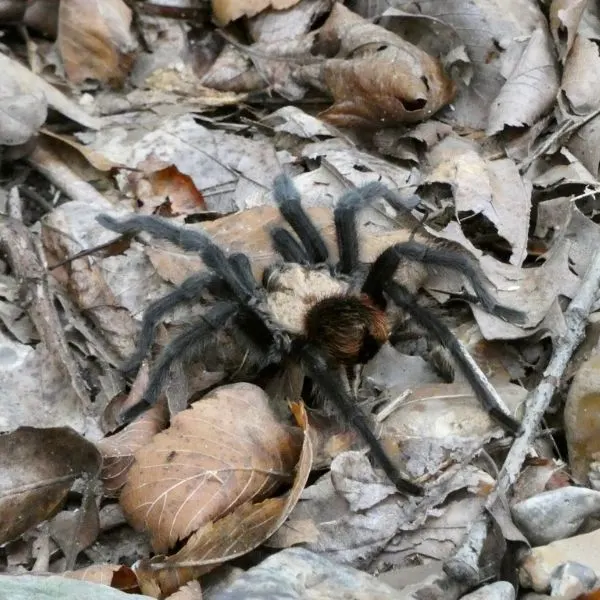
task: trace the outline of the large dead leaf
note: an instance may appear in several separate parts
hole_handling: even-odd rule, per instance
[[[212,523],[208,523],[191,536],[183,548],[173,556],[167,558],[159,557],[137,563],[135,569],[144,589],[144,583],[151,583],[150,590],[155,586],[159,586],[163,594],[167,595],[186,582],[208,572],[220,564],[234,559],[247,553],[267,540],[280,528],[295,506],[304,488],[312,467],[313,455],[312,433],[308,426],[306,411],[302,405],[294,404],[292,408],[298,422],[305,432],[300,458],[296,467],[295,477],[291,490],[284,496],[273,498],[257,503],[250,501],[238,507],[230,514]]]
[[[57,44],[61,55],[67,75],[72,82],[81,83],[87,79],[91,79],[120,86],[129,72],[134,56],[135,41],[130,31],[131,11],[123,0],[66,0],[60,2]]]
[[[488,135],[492,135],[507,127],[521,127],[534,124],[539,118],[550,110],[555,101],[559,86],[558,66],[556,62],[549,32],[545,27],[540,27],[533,32],[512,72],[508,75],[507,80],[491,107],[486,130]]]
[[[120,502],[129,520],[136,529],[149,531],[155,551],[164,552],[208,523],[227,514],[246,502],[266,498],[282,483],[290,480],[300,452],[299,431],[279,423],[270,410],[266,394],[258,387],[248,384],[236,384],[220,388],[174,417],[170,428],[159,434],[136,455],[136,462],[129,472],[128,481],[121,495]]]
[[[335,100],[334,104],[320,115],[325,119],[336,126],[355,127],[378,127],[406,122],[414,122],[426,119],[452,100],[455,93],[454,83],[445,74],[440,62],[418,48],[383,28],[366,21],[337,2],[328,19],[320,31],[320,38],[326,47],[340,48],[337,57],[324,62],[321,73],[322,81]]]
[[[270,189],[274,178],[281,172],[281,166],[272,142],[263,138],[247,138],[216,129],[211,129],[200,124],[189,114],[170,117],[125,127],[121,124],[105,129],[97,135],[91,146],[112,161],[125,165],[124,177],[120,178],[122,192],[133,194],[140,177],[132,170],[146,167],[150,158],[162,161],[160,168],[173,166],[179,174],[189,176],[194,186],[203,196],[208,209],[223,213],[246,207],[246,198]]]
[[[19,536],[31,527],[48,518],[59,508],[75,479],[84,475],[95,477],[100,467],[101,457],[93,444],[69,428],[36,429],[31,427],[22,427],[11,433],[0,435],[0,511],[3,516],[0,528],[0,543],[5,543]]]

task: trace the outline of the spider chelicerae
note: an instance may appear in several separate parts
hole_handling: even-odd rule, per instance
[[[189,277],[175,290],[151,304],[144,313],[138,349],[123,368],[127,373],[138,368],[152,346],[156,328],[164,314],[182,303],[197,300],[210,288],[216,297],[215,304],[164,347],[154,364],[143,401],[124,415],[126,422],[155,403],[174,363],[198,355],[222,328],[229,327],[245,351],[245,373],[250,377],[290,360],[296,360],[316,388],[359,433],[370,448],[374,459],[401,492],[420,495],[421,488],[401,476],[375,435],[368,418],[356,402],[350,385],[357,367],[369,361],[388,340],[393,330],[388,303],[401,308],[448,351],[491,416],[512,434],[518,431],[519,423],[504,411],[495,392],[463,346],[441,320],[419,304],[408,283],[397,280],[398,267],[408,261],[431,267],[444,267],[461,272],[470,283],[474,293],[465,293],[460,297],[506,320],[522,321],[523,315],[518,311],[498,304],[484,285],[484,278],[476,262],[464,252],[436,243],[411,240],[389,246],[368,266],[360,262],[356,213],[375,199],[382,197],[398,210],[404,209],[396,194],[377,181],[349,191],[340,198],[334,210],[334,215],[339,261],[333,264],[322,236],[303,208],[298,190],[288,176],[280,175],[274,181],[274,197],[282,215],[296,235],[282,226],[270,230],[271,242],[283,261],[265,270],[262,286],[255,280],[248,257],[242,253],[227,254],[205,234],[196,229],[177,227],[167,220],[153,216],[134,216],[121,221],[104,214],[97,217],[104,227],[121,234],[144,232],[169,241],[188,251],[198,252],[208,270]],[[299,307],[298,297],[306,294],[306,290],[295,292],[286,281],[293,278],[298,270],[302,270],[305,287],[318,279],[325,280],[324,292],[314,295],[307,306]]]

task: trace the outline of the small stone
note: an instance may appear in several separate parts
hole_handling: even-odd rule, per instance
[[[540,493],[514,505],[511,510],[514,521],[531,544],[538,546],[571,536],[576,533],[584,521],[589,517],[600,513],[600,492],[584,488],[570,486]]]
[[[473,592],[462,597],[462,600],[514,600],[516,596],[514,587],[508,581],[500,581],[484,586]]]
[[[590,533],[556,541],[544,546],[532,549],[522,562],[519,569],[519,578],[522,586],[538,592],[546,592],[550,589],[551,579],[555,571],[561,564],[569,562],[576,562],[587,567],[597,575],[600,571],[600,529]]]

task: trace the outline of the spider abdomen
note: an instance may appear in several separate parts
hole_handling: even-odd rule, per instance
[[[336,295],[325,298],[317,302],[306,312],[304,320],[304,332],[307,340],[323,347],[329,358],[335,363],[349,366],[368,362],[388,339],[389,331],[386,315],[372,303],[367,296]]]

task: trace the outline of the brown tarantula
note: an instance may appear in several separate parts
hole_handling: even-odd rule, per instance
[[[249,259],[243,254],[227,254],[206,235],[195,229],[181,228],[155,216],[136,216],[120,221],[106,215],[98,215],[98,221],[105,227],[122,235],[142,231],[170,241],[185,250],[198,252],[209,271],[191,276],[172,292],[151,304],[144,314],[138,349],[125,366],[126,371],[137,369],[151,347],[160,317],[180,303],[198,299],[207,288],[217,288],[217,302],[162,350],[153,368],[143,402],[127,414],[127,420],[155,402],[174,362],[187,359],[200,348],[206,349],[212,336],[225,326],[230,327],[247,354],[245,373],[259,373],[290,358],[298,360],[313,385],[357,430],[369,446],[375,460],[400,491],[410,494],[421,494],[421,487],[402,478],[375,435],[366,416],[355,401],[344,375],[345,369],[351,379],[355,367],[372,359],[391,334],[387,306],[391,302],[404,310],[447,349],[492,417],[512,433],[518,432],[519,424],[499,406],[495,393],[468,353],[444,323],[420,305],[404,284],[393,279],[400,264],[407,261],[457,270],[468,279],[475,293],[461,296],[470,302],[478,303],[487,311],[508,320],[523,320],[520,312],[497,304],[483,283],[483,277],[476,263],[464,253],[434,244],[411,241],[395,244],[383,251],[371,265],[360,263],[356,212],[380,196],[397,208],[402,208],[396,195],[380,183],[371,183],[342,195],[334,211],[339,263],[331,265],[325,242],[302,206],[299,193],[289,176],[281,175],[274,181],[274,196],[281,213],[297,237],[285,228],[277,227],[270,232],[274,246],[284,263],[266,269],[261,286],[253,276]],[[331,292],[313,302],[303,313],[290,319],[279,310],[271,282],[299,265],[311,274],[329,277]]]

